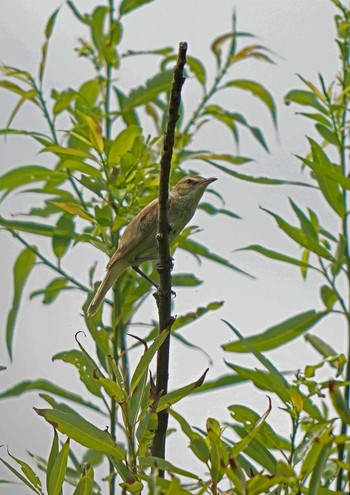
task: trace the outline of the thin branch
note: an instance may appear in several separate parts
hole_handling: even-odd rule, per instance
[[[167,122],[160,165],[159,200],[159,210],[157,234],[159,264],[158,268],[160,283],[156,295],[159,317],[159,332],[168,331],[169,335],[158,352],[157,357],[156,388],[159,396],[166,393],[168,388],[168,380],[170,340],[170,331],[173,320],[171,316],[171,278],[172,260],[170,256],[169,243],[168,201],[169,193],[169,181],[173,149],[174,145],[176,124],[179,117],[179,110],[182,86],[184,82],[183,72],[186,59],[187,43],[180,42],[177,61],[174,69],[174,73],[168,109]],[[164,458],[167,427],[168,423],[168,414],[165,410],[158,414],[158,427],[152,444],[152,454],[157,457]],[[161,476],[165,474],[160,471]]]
[[[56,266],[43,255],[42,255],[36,247],[31,245],[16,231],[11,229],[6,229],[26,247],[32,251],[44,264],[61,275],[63,277],[74,285],[81,290],[88,293],[92,291],[86,286],[82,284],[59,267]],[[113,306],[112,305],[111,301],[107,300],[105,301],[109,306]]]

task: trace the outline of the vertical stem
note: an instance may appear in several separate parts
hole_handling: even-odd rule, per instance
[[[156,296],[159,316],[159,332],[170,331],[172,323],[171,310],[171,277],[172,261],[170,256],[168,235],[169,235],[168,209],[169,205],[169,180],[175,136],[176,123],[179,117],[179,110],[181,95],[181,89],[184,82],[183,71],[186,60],[187,43],[181,42],[179,46],[178,58],[174,70],[174,74],[169,103],[167,121],[162,150],[159,189],[158,231],[157,235],[159,262],[158,268],[160,283]],[[158,352],[157,357],[156,387],[158,396],[166,393],[168,388],[169,363],[170,335],[169,335]],[[163,411],[158,414],[158,425],[152,445],[152,454],[157,457],[165,458],[165,449],[168,415],[167,411]],[[164,472],[160,472],[160,476],[164,476]]]
[[[347,107],[348,103],[347,84],[349,72],[349,38],[344,40],[344,49],[341,53],[342,63],[342,92],[343,90],[342,105],[343,111],[341,121],[341,142],[340,157],[343,177],[348,175],[348,169],[346,156],[347,140]],[[343,202],[345,214],[342,224],[342,229],[345,241],[346,261],[347,266],[348,304],[348,308],[350,308],[350,247],[348,227],[347,200],[347,190],[343,189]],[[345,380],[349,383],[350,377],[350,314],[348,310],[347,315],[347,336],[348,342],[347,363]],[[336,486],[338,491],[342,490],[343,486],[345,486],[343,477],[344,475],[343,469],[339,469]],[[339,461],[344,461],[344,444],[340,444],[338,448]],[[344,393],[346,402],[349,406],[350,390],[350,386],[346,384]],[[346,435],[348,430],[348,424],[343,421],[341,427],[341,434]],[[348,21],[348,17],[347,12],[343,10],[345,20]]]
[[[110,102],[111,82],[112,66],[107,62],[106,69],[106,81],[105,104],[105,126],[106,138],[110,140],[111,133],[111,129],[110,106]],[[110,31],[114,20],[114,0],[109,0],[109,17]]]

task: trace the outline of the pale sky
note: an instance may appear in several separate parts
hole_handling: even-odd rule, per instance
[[[291,88],[302,87],[296,73],[317,83],[317,74],[321,72],[329,83],[337,71],[338,57],[333,39],[335,32],[331,2],[308,0],[157,0],[126,17],[122,51],[177,46],[179,41],[188,41],[188,53],[206,62],[209,79],[216,65],[209,48],[213,39],[229,30],[232,11],[236,10],[239,29],[256,34],[259,42],[275,52],[276,65],[253,63],[237,65],[231,78],[251,78],[263,83],[274,96],[278,107],[279,139],[275,134],[269,116],[259,101],[236,92],[226,92],[217,101],[230,110],[243,112],[251,122],[260,125],[267,137],[271,152],[267,154],[242,132],[241,155],[254,157],[255,162],[240,171],[254,175],[294,179],[303,178],[295,154],[304,154],[307,149],[305,134],[313,135],[310,125],[295,114],[296,107],[283,105],[283,97]],[[229,371],[222,360],[240,362],[252,367],[256,365],[252,357],[224,354],[220,346],[235,337],[220,319],[227,319],[245,335],[257,333],[295,314],[322,307],[318,294],[319,280],[311,273],[305,283],[297,270],[251,253],[233,252],[249,244],[257,243],[298,256],[298,249],[278,229],[271,218],[258,207],[262,206],[293,219],[288,200],[289,195],[301,206],[314,208],[325,225],[332,225],[334,218],[317,193],[291,187],[258,186],[232,180],[197,162],[197,171],[206,176],[217,175],[219,179],[212,187],[224,196],[227,208],[242,216],[243,220],[210,217],[202,212],[197,213],[192,222],[204,230],[196,237],[211,249],[257,277],[254,281],[235,272],[231,272],[205,261],[199,267],[193,258],[180,252],[175,254],[175,272],[193,272],[206,283],[194,289],[178,289],[174,313],[180,315],[212,301],[225,300],[224,307],[183,330],[184,337],[208,351],[214,361],[207,376],[211,380]],[[4,344],[0,348],[0,364],[9,368],[0,373],[0,392],[25,379],[45,378],[84,395],[75,368],[51,361],[52,354],[75,347],[74,334],[85,327],[80,312],[83,296],[75,291],[64,293],[53,305],[43,306],[38,298],[28,301],[30,292],[43,287],[56,275],[44,267],[37,267],[31,275],[24,294],[16,326],[13,364],[9,363]],[[37,72],[45,23],[52,11],[63,3],[55,0],[13,0],[2,3],[0,22],[0,62]],[[46,457],[51,436],[50,427],[32,411],[32,407],[46,407],[36,392],[0,403],[0,444],[7,445],[13,455],[26,458],[26,450]],[[50,47],[45,82],[46,89],[76,87],[91,75],[87,61],[77,59],[73,49],[78,38],[85,34],[67,8],[63,6],[57,20]],[[203,428],[208,415],[228,421],[227,405],[241,403],[254,407],[261,413],[266,409],[267,400],[263,391],[244,392],[244,387],[231,387],[185,400],[175,407],[193,424]],[[198,378],[209,364],[204,356],[172,341],[171,354],[170,389],[182,386]],[[0,232],[1,253],[0,320],[1,338],[4,343],[6,320],[12,297],[12,267],[21,246],[5,232]],[[0,175],[15,166],[46,163],[47,157],[37,154],[37,148],[29,139],[11,137],[0,142]],[[317,362],[318,357],[301,339],[267,354],[280,369],[297,370],[309,362]],[[102,277],[106,260],[89,247],[77,247],[62,261],[66,270],[85,281],[88,268],[98,259],[97,274]],[[120,85],[125,91],[156,73],[159,59],[129,59],[117,77]],[[217,123],[198,135],[196,146],[223,152],[234,152],[234,142],[228,131]],[[326,339],[332,331],[332,345],[341,352],[344,339],[343,323],[336,318],[320,325],[313,332]],[[34,108],[27,104],[12,123],[14,128],[43,129],[44,122]],[[14,194],[0,206],[4,217],[27,210],[33,199],[31,195]],[[191,458],[182,437],[181,442],[169,441],[169,452],[174,463],[185,467]],[[188,78],[183,89],[184,108],[192,108],[200,90],[194,79]],[[3,128],[16,99],[0,90],[1,124]],[[151,297],[137,319],[156,317],[154,302]],[[270,423],[278,427],[283,419],[275,401]],[[76,5],[87,12],[96,2],[89,0],[77,0]],[[2,488],[4,495],[30,492],[25,488]],[[49,244],[44,246],[45,253],[54,260]],[[89,413],[102,429],[106,424]],[[37,238],[27,236],[30,242],[37,243]],[[93,348],[87,337],[85,346]],[[6,471],[2,477],[13,479]]]

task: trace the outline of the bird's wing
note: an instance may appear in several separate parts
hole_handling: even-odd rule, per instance
[[[147,242],[148,238],[152,233],[155,233],[158,215],[158,198],[156,198],[139,212],[130,222],[124,231],[117,250],[115,252],[107,265],[107,269],[109,269],[113,266],[115,262],[119,260],[121,256],[125,256],[132,251],[141,243]]]

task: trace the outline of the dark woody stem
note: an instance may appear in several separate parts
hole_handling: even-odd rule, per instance
[[[167,121],[162,150],[159,189],[159,210],[157,234],[159,264],[158,268],[160,283],[156,295],[159,317],[159,332],[169,332],[167,339],[159,350],[157,356],[156,387],[157,396],[166,394],[168,389],[169,363],[170,331],[173,320],[171,316],[171,287],[172,281],[171,277],[172,261],[169,249],[169,228],[168,213],[169,181],[173,149],[174,145],[176,124],[178,120],[182,86],[184,82],[183,72],[186,61],[187,42],[180,42],[177,61],[175,66],[168,110]],[[163,411],[158,414],[158,425],[152,445],[152,455],[161,458],[165,458],[165,449],[168,415],[167,411]],[[164,476],[164,472],[160,471],[160,476]]]

